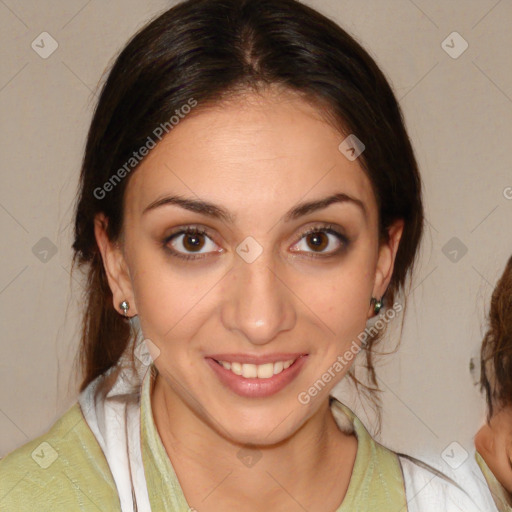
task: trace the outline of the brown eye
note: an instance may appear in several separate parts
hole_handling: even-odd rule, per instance
[[[301,239],[293,247],[292,252],[303,252],[312,257],[318,256],[323,257],[333,256],[338,254],[348,247],[349,241],[347,237],[330,226],[324,227],[319,226],[311,229],[302,235]]]
[[[201,249],[204,245],[204,235],[198,233],[196,234],[185,234],[182,242],[184,248],[188,251],[196,251]]]
[[[164,241],[165,248],[175,256],[186,259],[203,258],[209,253],[214,252],[220,252],[215,248],[217,247],[211,238],[207,235],[206,231],[195,228],[187,228],[173,234]]]
[[[310,242],[310,247],[317,251],[322,251],[329,245],[329,240],[325,232],[318,232],[308,235],[307,235],[306,239],[309,244]]]

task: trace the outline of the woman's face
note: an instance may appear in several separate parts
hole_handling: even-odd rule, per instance
[[[124,239],[120,250],[106,240],[98,222],[96,228],[116,306],[125,298],[130,304],[130,314],[138,314],[144,336],[156,347],[154,360],[169,396],[211,427],[240,442],[269,444],[288,437],[324,406],[330,390],[345,374],[353,361],[337,359],[356,344],[372,311],[370,297],[381,297],[389,281],[401,230],[401,222],[392,227],[390,242],[379,246],[377,205],[370,182],[356,160],[351,162],[338,148],[344,137],[321,118],[314,108],[294,94],[269,92],[247,95],[214,108],[198,111],[178,124],[146,158],[130,178],[125,197]],[[307,392],[327,371],[331,377],[322,379],[320,393]]]

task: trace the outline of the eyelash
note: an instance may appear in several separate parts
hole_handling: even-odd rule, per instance
[[[170,248],[168,245],[172,239],[181,235],[205,235],[209,238],[212,239],[207,229],[197,227],[189,226],[186,228],[175,232],[165,238],[162,243],[164,250],[168,252],[171,256],[186,260],[198,260],[203,259],[207,256],[204,254],[184,254]],[[338,238],[342,245],[341,248],[322,256],[323,253],[307,253],[306,257],[315,258],[326,258],[339,255],[343,250],[347,248],[350,242],[348,238],[334,228],[334,225],[328,225],[314,226],[303,233],[296,244],[309,235],[316,233],[324,233],[331,234]]]

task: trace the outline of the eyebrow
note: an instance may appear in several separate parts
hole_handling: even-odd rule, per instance
[[[163,206],[170,205],[174,205],[190,211],[233,224],[235,220],[235,216],[222,207],[207,201],[187,198],[177,195],[169,195],[156,200],[151,203],[143,210],[142,215]],[[322,199],[299,203],[286,213],[283,218],[285,223],[326,208],[332,204],[341,203],[348,203],[356,205],[362,212],[365,218],[367,217],[367,209],[362,201],[347,194],[339,192]]]

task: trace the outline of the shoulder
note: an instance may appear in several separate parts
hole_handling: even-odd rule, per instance
[[[73,510],[111,510],[120,509],[116,488],[106,460],[102,451],[83,416],[80,406],[77,402],[52,425],[48,432],[25,444],[0,459],[0,509],[4,512],[31,510],[35,507],[39,510],[49,510],[53,512]]]
[[[401,464],[409,510],[413,512],[429,512],[433,510],[442,510],[446,512],[491,512],[496,510],[493,500],[482,492],[475,492],[475,482],[462,477],[461,472],[456,479],[454,472],[440,471],[434,467],[407,455],[399,454],[399,460]]]

